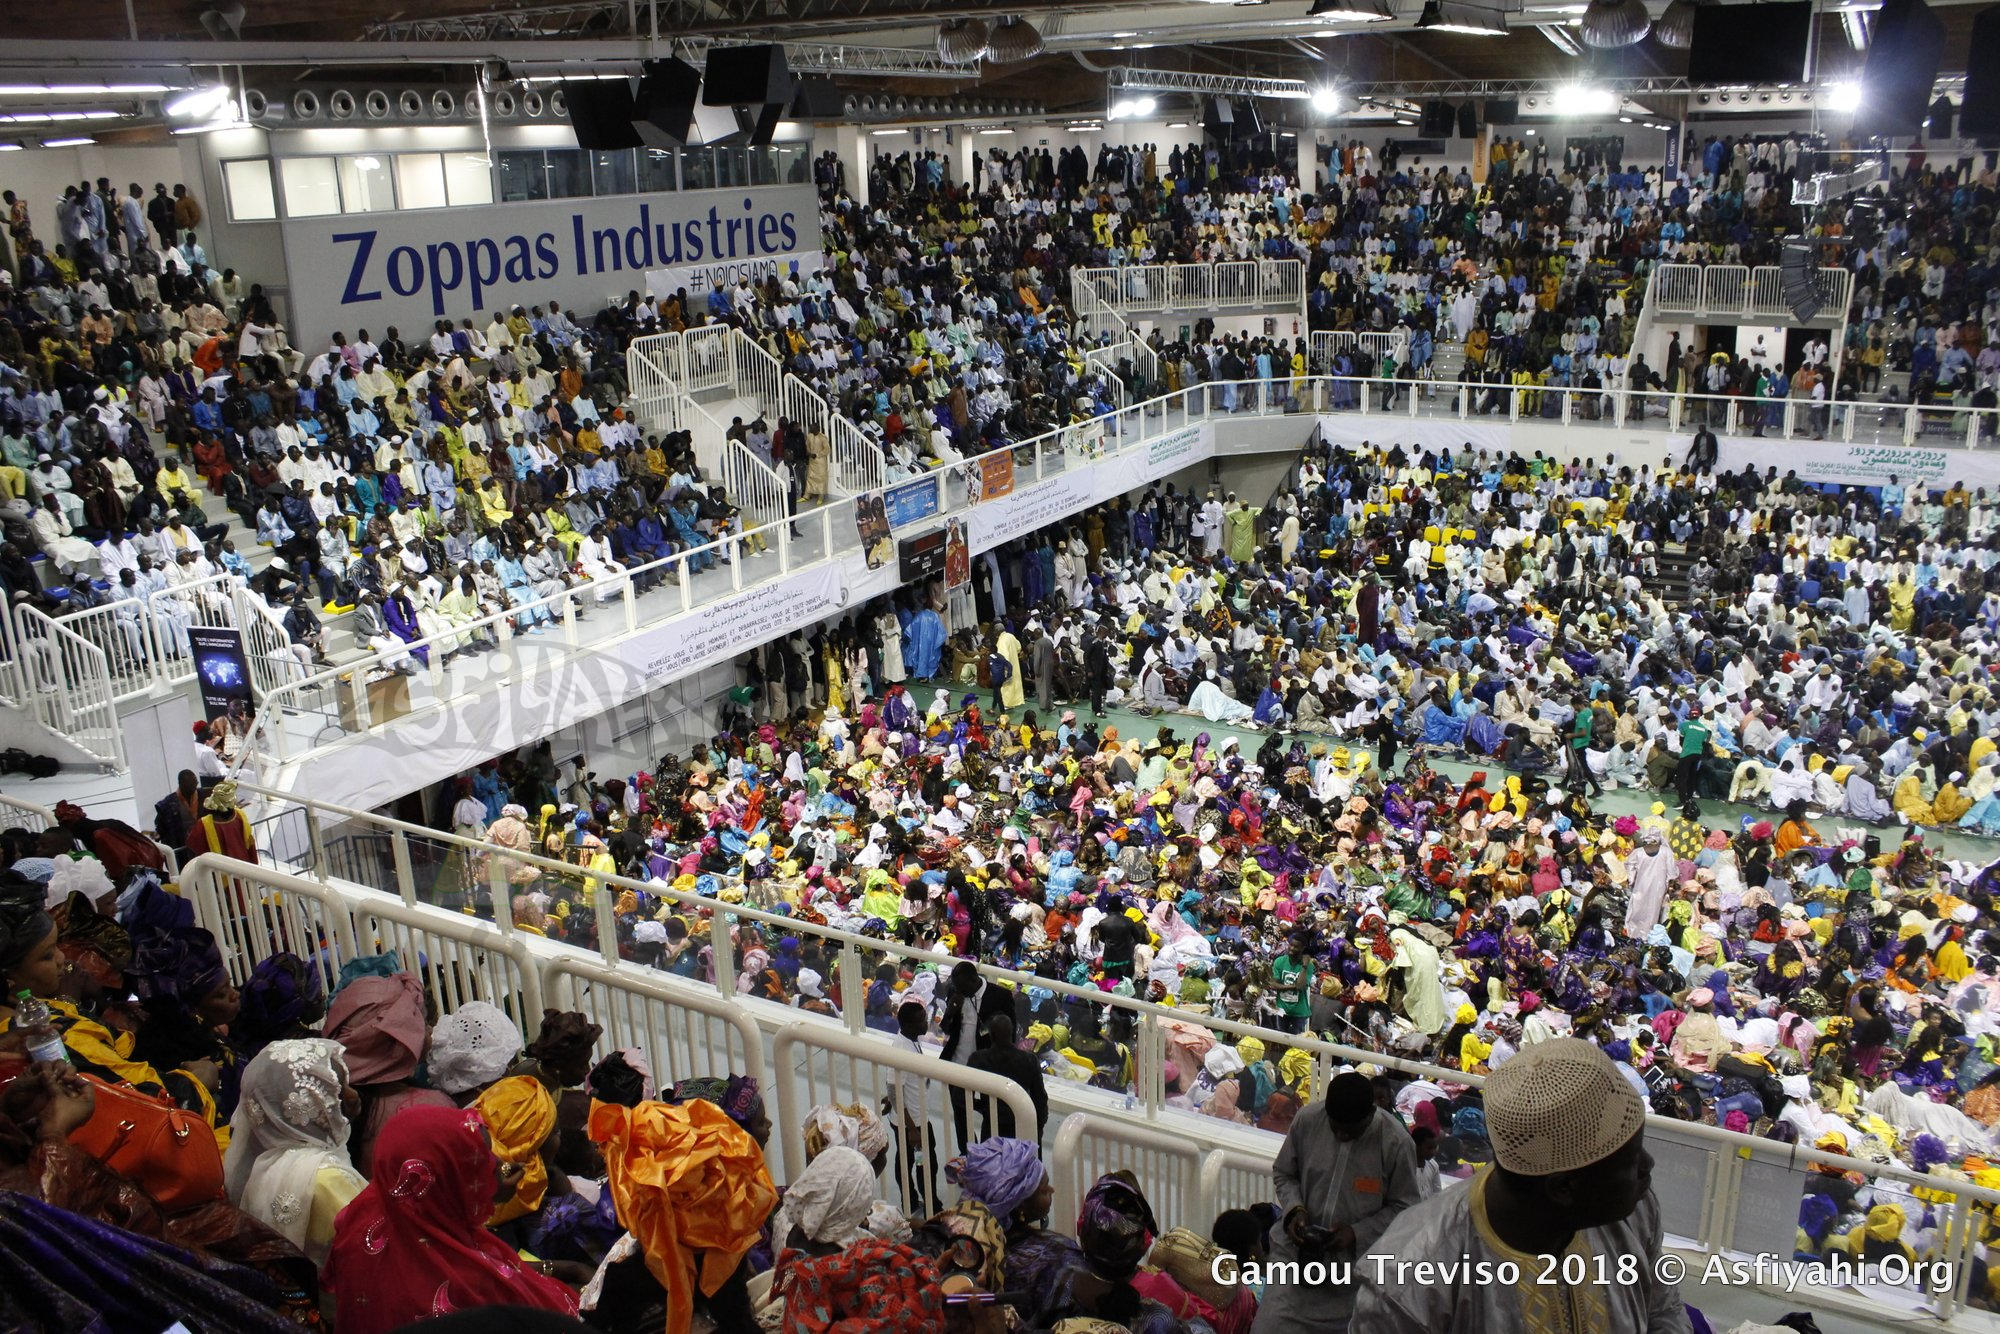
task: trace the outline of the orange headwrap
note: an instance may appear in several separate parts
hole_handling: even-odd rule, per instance
[[[778,1197],[758,1144],[711,1102],[696,1100],[676,1105],[645,1101],[635,1108],[600,1102],[593,1105],[589,1123],[590,1138],[603,1147],[607,1186],[612,1192],[618,1218],[641,1244],[649,1271],[667,1292],[667,1334],[687,1334],[692,1322],[693,1251],[703,1252],[698,1283],[704,1295],[717,1293],[755,1242]]]

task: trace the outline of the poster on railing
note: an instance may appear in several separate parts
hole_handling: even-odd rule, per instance
[[[884,505],[888,524],[891,529],[899,529],[935,516],[939,511],[939,480],[934,474],[890,488],[884,493]]]
[[[1014,488],[1014,462],[1011,451],[1001,450],[983,456],[978,460],[980,472],[979,500],[990,501],[1010,494]]]
[[[247,708],[253,701],[252,677],[240,630],[233,627],[191,626],[186,631],[195,663],[205,715],[210,720]]]
[[[886,514],[883,493],[871,492],[858,497],[855,504],[855,519],[860,541],[868,568],[879,569],[886,563],[893,551],[890,524]]]
[[[954,517],[946,524],[945,564],[944,577],[947,590],[955,590],[968,586],[970,581],[970,550],[968,534],[964,521]]]
[[[1071,459],[1094,460],[1103,456],[1107,451],[1107,437],[1104,422],[1094,419],[1073,425],[1065,432],[1064,451]]]

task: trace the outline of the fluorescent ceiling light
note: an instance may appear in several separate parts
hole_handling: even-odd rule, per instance
[[[221,109],[230,98],[230,91],[225,85],[213,85],[190,90],[166,101],[162,109],[169,116],[179,118],[198,118],[212,115]]]
[[[0,113],[0,123],[29,124],[38,124],[119,119],[124,113],[111,110],[87,110],[85,111],[52,113],[48,112],[14,113]]]
[[[171,91],[171,86],[162,84],[140,83],[76,83],[72,84],[0,84],[0,96],[85,95],[125,94],[145,94]]]
[[[1833,111],[1846,113],[1858,110],[1862,99],[1862,88],[1857,82],[1843,82],[1827,86],[1822,95],[1823,104]]]
[[[1336,114],[1339,108],[1339,95],[1333,87],[1320,87],[1314,89],[1310,96],[1310,103],[1314,112],[1323,116],[1330,116]]]
[[[93,137],[85,136],[44,140],[40,143],[42,148],[55,148],[74,147],[90,145],[96,142]]]
[[[1011,135],[1015,132],[1009,128],[987,128],[977,132],[982,135]]]
[[[1183,121],[1171,122],[1167,123],[1166,128],[1171,129],[1184,129],[1189,127],[1189,122]]]
[[[203,134],[226,130],[251,128],[250,122],[227,117],[199,125],[176,128],[170,132],[177,135]]]
[[[1613,115],[1618,110],[1619,98],[1613,91],[1573,84],[1559,87],[1554,90],[1551,102],[1555,115],[1569,117]]]
[[[1308,11],[1308,16],[1335,23],[1374,23],[1393,19],[1395,15],[1390,0],[1314,0]]]
[[[0,142],[0,152],[22,151],[24,145],[13,142]]]
[[[1414,27],[1420,30],[1483,36],[1505,36],[1507,30],[1500,11],[1481,6],[1448,2],[1444,0],[1427,0]]]
[[[871,132],[874,136],[884,136],[905,134],[911,131],[901,128],[890,128],[888,129],[878,129]]]

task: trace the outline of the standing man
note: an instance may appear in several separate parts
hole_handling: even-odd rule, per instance
[[[1377,1107],[1369,1078],[1350,1070],[1329,1082],[1324,1100],[1301,1108],[1280,1150],[1273,1171],[1282,1224],[1273,1240],[1272,1263],[1354,1264],[1356,1279],[1365,1271],[1367,1255],[1402,1212],[1421,1201],[1418,1169],[1412,1139],[1398,1117]],[[1349,1283],[1307,1283],[1302,1280],[1268,1286],[1257,1313],[1251,1334],[1346,1334],[1355,1310],[1356,1285]],[[1363,1320],[1353,1327],[1371,1334],[1375,1327]]]
[[[1687,1334],[1692,1325],[1676,1287],[1657,1278],[1655,1263],[1663,1252],[1660,1208],[1650,1189],[1651,1160],[1642,1142],[1645,1110],[1638,1094],[1601,1049],[1586,1041],[1565,1037],[1528,1046],[1488,1076],[1483,1101],[1495,1161],[1464,1187],[1443,1192],[1404,1214],[1380,1241],[1379,1257],[1362,1266],[1353,1326],[1370,1334],[1436,1334],[1441,1331],[1573,1330],[1607,1334]],[[1465,1277],[1416,1282],[1400,1266],[1443,1261]],[[1548,1262],[1579,1254],[1589,1259],[1583,1283],[1563,1282],[1564,1265]],[[1517,1264],[1524,1279],[1511,1284],[1478,1281],[1503,1261]],[[1536,1281],[1546,1269],[1553,1281]]]
[[[1707,757],[1711,736],[1711,729],[1707,721],[1707,709],[1692,710],[1678,727],[1679,755],[1676,771],[1676,787],[1680,802],[1684,805],[1695,799],[1701,767]]]
[[[1004,1138],[1018,1138],[1040,1144],[1047,1119],[1047,1097],[1041,1066],[1035,1055],[1016,1046],[1013,1020],[1007,1013],[996,1013],[987,1021],[990,1044],[976,1050],[968,1063],[971,1068],[1003,1076],[1020,1086],[1029,1096],[1035,1110],[1036,1122],[1032,1136],[1017,1128],[1015,1114],[1003,1104],[998,1105],[998,1135]],[[995,1133],[993,1099],[982,1099],[981,1138],[991,1138]]]
[[[1290,938],[1287,951],[1273,960],[1270,966],[1272,990],[1278,1010],[1278,1028],[1287,1033],[1296,1034],[1304,1032],[1311,1008],[1316,969],[1311,955],[1309,935],[1301,930]],[[1254,905],[1245,904],[1246,910]]]
[[[939,1027],[944,1039],[942,1060],[970,1067],[973,1052],[989,1043],[988,1022],[995,1014],[1013,1014],[1012,993],[987,983],[971,960],[960,960],[952,971]],[[969,1145],[966,1093],[961,1087],[951,1086],[949,1093],[960,1151]]]

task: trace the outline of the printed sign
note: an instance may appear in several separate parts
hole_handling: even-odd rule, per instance
[[[665,648],[637,662],[641,678],[652,683],[674,680],[712,662],[725,659],[799,625],[808,624],[837,613],[846,600],[838,568],[830,563],[778,583],[751,588],[663,624]]]
[[[956,590],[970,583],[970,548],[966,527],[962,519],[954,518],[946,525],[945,582],[948,589]]]
[[[1011,451],[1003,450],[982,456],[979,462],[980,475],[979,500],[988,501],[1009,495],[1014,489],[1014,461]]]
[[[725,286],[797,263],[802,275],[821,265],[816,196],[808,184],[738,190],[715,190],[285,220],[281,225],[293,308],[292,340],[298,347],[319,347],[334,330],[397,328],[413,343],[423,340],[438,319],[474,319],[482,328],[492,312],[559,301],[585,319],[612,298],[655,282],[704,294],[719,277]]]
[[[1184,427],[1157,437],[1147,443],[1146,468],[1150,475],[1157,476],[1194,461],[1203,437],[1204,427],[1197,425]]]
[[[189,626],[187,632],[196,668],[205,715],[211,721],[249,705],[253,699],[252,679],[240,629],[232,627]]]
[[[888,523],[891,529],[899,529],[935,516],[939,511],[939,482],[937,476],[928,476],[887,489],[884,495],[884,504]]]
[[[868,569],[879,569],[887,560],[890,548],[890,524],[886,516],[883,495],[879,492],[871,492],[856,498],[855,520]]]

